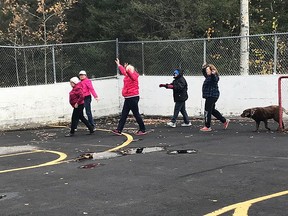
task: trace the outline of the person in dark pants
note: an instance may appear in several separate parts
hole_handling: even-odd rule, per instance
[[[130,111],[131,110],[139,126],[139,130],[136,133],[136,135],[144,135],[147,133],[146,130],[144,123],[140,114],[139,111],[138,103],[140,98],[139,95],[139,84],[138,79],[139,75],[138,73],[132,65],[125,64],[124,66],[121,65],[119,60],[118,57],[115,61],[120,71],[124,76],[124,85],[122,90],[122,94],[125,99],[120,119],[118,124],[117,129],[111,131],[117,135],[121,135],[129,113]]]
[[[72,88],[72,89],[69,94],[69,101],[73,109],[71,124],[71,128],[69,134],[68,134],[64,136],[69,137],[74,136],[75,132],[75,128],[76,128],[79,121],[79,119],[86,125],[90,132],[89,134],[91,134],[94,132],[93,127],[84,116],[83,114],[84,104],[84,97],[82,87],[82,85],[80,81],[77,77],[74,77],[70,79],[70,84]]]
[[[202,72],[205,78],[202,88],[202,97],[205,98],[205,109],[204,113],[205,125],[204,127],[200,129],[200,131],[207,132],[211,131],[211,114],[223,123],[224,129],[228,129],[227,128],[229,124],[229,119],[225,119],[219,111],[215,109],[215,106],[220,94],[218,86],[219,76],[217,68],[212,64],[204,64],[202,68]]]
[[[86,71],[82,70],[79,73],[79,77],[81,81],[82,85],[83,92],[84,98],[84,105],[86,114],[88,118],[89,123],[93,126],[94,130],[96,130],[96,128],[94,120],[92,114],[91,107],[91,103],[92,99],[91,94],[95,99],[98,103],[99,98],[93,86],[92,82],[87,76],[87,75]]]
[[[188,98],[188,92],[187,94],[188,87],[187,83],[184,77],[183,76],[183,71],[180,69],[176,69],[173,73],[174,81],[170,84],[160,84],[159,87],[164,87],[167,89],[173,89],[173,96],[175,104],[173,117],[172,117],[171,121],[166,124],[174,128],[176,127],[176,121],[180,111],[183,116],[184,123],[180,124],[184,127],[191,126],[191,121],[190,123],[189,118],[186,109],[186,105],[185,103]]]

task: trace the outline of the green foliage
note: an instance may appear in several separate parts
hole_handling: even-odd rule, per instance
[[[266,33],[277,32],[286,32],[287,30],[287,23],[288,15],[287,13],[288,9],[288,5],[286,0],[274,0],[270,1],[266,0],[253,0],[250,4],[250,22],[251,32],[254,34]]]
[[[107,40],[118,38],[123,41],[146,40],[180,39],[189,38],[217,37],[239,35],[240,31],[240,0],[169,0],[165,1],[155,0],[101,0],[93,1],[79,0],[66,12],[65,22],[62,18],[57,21],[56,16],[53,22],[47,22],[47,28],[52,29],[57,29],[57,22],[61,22],[65,27],[63,34],[66,30],[63,40],[69,42]],[[287,30],[288,6],[284,0],[252,0],[249,8],[250,16],[250,34],[266,33],[270,33],[274,31],[282,32]],[[18,1],[19,5],[26,5],[31,12],[35,11],[40,8],[36,0],[22,0]],[[12,13],[4,15],[2,10],[0,13],[0,21],[1,29],[7,29],[9,22],[13,17]],[[29,16],[27,21],[30,31],[37,32],[39,24],[36,16]],[[46,1],[45,8],[54,8],[57,1]],[[34,39],[34,45],[36,42],[34,33]],[[40,15],[38,12],[33,15]]]

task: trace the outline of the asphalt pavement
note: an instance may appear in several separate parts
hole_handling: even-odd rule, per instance
[[[192,120],[192,127],[180,127],[180,120],[176,128],[167,127],[165,119],[145,119],[149,134],[142,136],[134,136],[137,126],[133,119],[126,124],[125,133],[121,136],[115,135],[108,131],[115,128],[115,123],[103,121],[97,125],[98,129],[93,135],[87,135],[86,128],[79,128],[74,137],[64,137],[70,129],[63,127],[50,127],[26,130],[0,132],[0,215],[9,216],[35,215],[39,216],[62,215],[106,215],[110,216],[145,215],[166,215],[171,216],[190,215],[194,216],[207,215],[212,216],[221,215],[248,216],[263,215],[276,216],[287,215],[288,187],[287,181],[288,177],[288,134],[275,131],[277,126],[273,121],[269,122],[272,132],[267,131],[262,123],[258,133],[253,131],[255,127],[255,122],[238,119],[231,121],[227,130],[218,122],[213,122],[213,132],[204,132],[198,131],[203,123],[199,120]],[[89,159],[84,157],[79,161],[74,160],[88,153],[100,153],[105,156],[106,151],[117,153],[115,157],[111,153],[105,158]]]

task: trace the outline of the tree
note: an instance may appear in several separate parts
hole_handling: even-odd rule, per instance
[[[61,43],[62,41],[63,35],[67,29],[65,20],[65,15],[64,11],[72,7],[72,5],[78,0],[63,0],[53,3],[49,1],[45,0],[37,0],[38,4],[36,11],[36,13],[32,13],[28,11],[29,14],[36,19],[36,23],[38,23],[38,29],[32,32],[32,36],[39,41],[44,42],[44,45],[48,45],[48,42]],[[47,47],[45,46],[44,49],[44,65],[45,82],[47,85]],[[57,20],[50,23],[48,22],[53,19]]]
[[[287,30],[287,22],[288,16],[287,12],[288,8],[287,1],[283,0],[254,0],[249,4],[251,4],[250,8],[251,26],[251,31],[255,34],[267,33],[276,32],[286,32]]]
[[[67,24],[65,20],[65,11],[71,8],[78,0],[60,0],[51,2],[47,0],[34,0],[34,4],[28,1],[4,0],[2,11],[5,17],[9,22],[7,30],[2,29],[2,40],[6,41],[15,46],[17,45],[40,44],[44,44],[44,71],[45,83],[47,83],[47,55],[48,53],[46,44],[50,43],[61,43],[65,32],[67,31]],[[25,63],[26,84],[28,82],[27,69],[27,63]],[[24,63],[27,59],[25,49],[24,50]],[[17,61],[16,56],[14,61]]]
[[[20,5],[17,1],[13,0],[5,0],[2,9],[2,13],[10,17],[10,21],[7,28],[7,32],[0,31],[2,32],[2,34],[0,33],[4,39],[4,40],[9,42],[14,45],[14,56],[10,56],[14,59],[15,64],[15,68],[17,81],[17,84],[20,85],[19,73],[18,60],[18,49],[15,47],[18,45],[24,45],[25,43],[25,36],[29,33],[29,29],[27,25],[27,14],[22,12],[27,10],[28,6],[29,5],[25,4]],[[25,84],[28,85],[28,77],[26,55],[25,48],[23,51],[23,58],[25,74]]]
[[[243,75],[248,75],[249,73],[249,28],[249,1],[247,0],[241,0],[240,12],[241,16],[241,28],[240,35],[242,36],[240,40],[240,73]]]

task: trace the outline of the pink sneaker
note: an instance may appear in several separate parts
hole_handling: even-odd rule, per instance
[[[208,132],[212,131],[212,129],[205,126],[206,127],[201,128],[200,131],[204,132]]]
[[[111,131],[111,132],[119,136],[123,135],[122,134],[121,132],[116,129],[114,130]]]
[[[226,119],[226,122],[224,123],[223,124],[224,129],[227,129],[230,121],[229,119]]]
[[[144,132],[140,130],[136,132],[135,135],[144,135],[148,133],[145,131]]]

